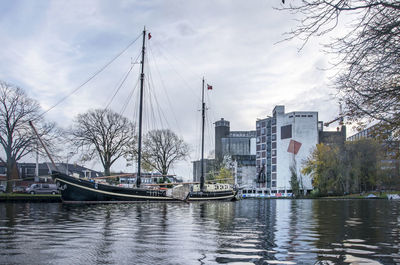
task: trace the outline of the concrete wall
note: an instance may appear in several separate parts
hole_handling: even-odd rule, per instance
[[[290,180],[291,177],[290,166],[295,164],[296,166],[298,176],[301,176],[301,170],[303,161],[307,159],[307,158],[318,143],[319,138],[317,125],[318,123],[318,112],[292,112],[290,113],[277,113],[276,117],[277,121],[277,190],[287,190],[291,189]],[[291,125],[292,127],[291,138],[281,139],[281,127],[287,125]],[[295,141],[302,144],[298,150],[297,154],[288,151],[289,146],[291,141]],[[304,189],[310,190],[312,189],[311,180],[309,176],[302,176],[302,182]]]

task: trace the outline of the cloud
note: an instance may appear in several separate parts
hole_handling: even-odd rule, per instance
[[[166,121],[163,125],[171,127],[192,145],[192,160],[199,158],[201,77],[205,76],[206,82],[212,84],[214,88],[207,96],[209,109],[208,118],[206,154],[213,149],[213,122],[222,117],[231,121],[231,128],[235,130],[255,130],[255,120],[270,115],[275,105],[286,104],[286,111],[311,110],[320,111],[320,119],[333,119],[338,112],[337,102],[333,99],[328,77],[330,73],[318,69],[326,67],[329,59],[321,51],[317,41],[311,42],[299,53],[300,41],[276,43],[283,38],[281,34],[295,25],[291,17],[272,9],[268,1],[253,1],[251,5],[244,1],[109,1],[17,1],[0,3],[2,14],[0,31],[3,51],[0,56],[0,78],[21,86],[46,109],[53,105],[81,84],[137,36],[145,25],[153,35],[148,47],[150,71],[147,75],[153,83],[148,91],[153,95],[152,104]],[[56,121],[63,126],[70,125],[75,115],[91,108],[103,107],[108,103],[120,81],[140,51],[140,40],[132,48],[100,75],[46,115],[48,119]],[[137,80],[138,65],[134,65],[134,71],[110,106],[118,113]],[[180,175],[191,174],[191,162],[181,162],[174,170]],[[138,96],[134,96],[131,103],[124,114],[135,119],[137,111],[132,110]],[[114,169],[126,169],[122,160]],[[149,120],[146,126],[150,128],[155,120]]]

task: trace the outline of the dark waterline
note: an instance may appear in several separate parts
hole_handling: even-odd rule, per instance
[[[98,205],[67,205],[55,203],[0,203],[0,264],[215,264],[219,263],[242,264],[400,264],[400,202],[381,200],[243,200],[238,202],[227,202],[180,204],[153,203]]]

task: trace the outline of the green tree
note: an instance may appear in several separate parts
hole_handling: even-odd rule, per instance
[[[339,150],[337,146],[330,146],[322,144],[318,144],[310,156],[306,160],[301,172],[305,175],[309,175],[312,179],[313,187],[323,194],[327,194],[331,192],[336,191],[338,185],[338,181],[337,177],[338,175],[339,167],[337,159]]]
[[[216,182],[221,183],[228,183],[233,184],[234,181],[233,178],[232,174],[230,170],[224,167],[222,167],[221,169],[220,167],[219,173],[215,178]]]
[[[300,195],[300,183],[298,177],[297,171],[296,162],[294,159],[293,162],[289,168],[291,173],[290,186],[291,184],[292,193],[293,195],[298,196]]]
[[[387,178],[382,168],[381,162],[384,157],[382,151],[382,145],[372,139],[363,139],[352,142],[346,142],[343,147],[318,144],[308,159],[306,160],[302,169],[302,173],[308,175],[312,178],[313,187],[323,194],[345,194],[373,190],[378,186],[384,185]]]

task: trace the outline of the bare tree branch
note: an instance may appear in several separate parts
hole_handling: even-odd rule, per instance
[[[132,148],[136,142],[134,124],[124,117],[108,109],[95,109],[83,114],[79,114],[74,121],[74,125],[69,134],[70,134],[73,145],[82,151],[82,158],[85,160],[91,160],[96,156],[99,158],[104,168],[105,175],[110,175],[110,169],[113,163],[118,159],[125,156],[132,151],[129,149]]]
[[[39,116],[40,110],[39,104],[34,100],[28,97],[22,89],[6,82],[0,81],[0,144],[4,151],[6,156],[7,174],[7,179],[10,180],[13,169],[18,161],[30,153],[37,150],[37,139],[29,126],[28,122],[33,121],[37,124],[40,136],[44,138],[50,147],[54,147],[51,143],[53,139],[48,136],[56,131],[54,124],[45,124],[43,118]],[[11,185],[7,185],[7,192],[11,192],[12,188]]]
[[[286,11],[301,17],[297,28],[287,33],[287,39],[299,38],[304,41],[302,48],[310,38],[327,34],[333,31],[337,26],[339,21],[343,21],[345,15],[353,20],[350,30],[346,33],[339,36],[325,46],[327,51],[337,55],[337,60],[334,64],[340,72],[335,77],[334,84],[338,92],[338,98],[344,105],[344,114],[350,122],[356,122],[362,130],[369,122],[377,122],[384,131],[390,130],[393,138],[400,138],[400,6],[400,2],[392,0],[336,0],[332,1],[314,0],[304,0],[276,9]]]

